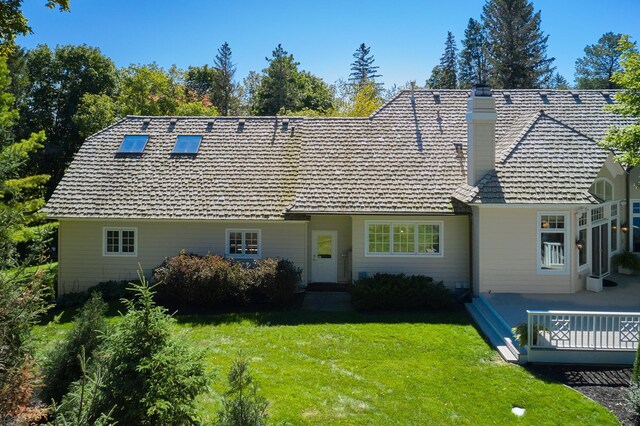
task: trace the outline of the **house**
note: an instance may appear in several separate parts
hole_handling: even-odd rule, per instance
[[[49,216],[59,220],[59,292],[80,291],[102,281],[134,278],[139,263],[147,274],[165,259],[183,250],[199,253],[218,253],[241,260],[275,256],[289,259],[303,269],[303,283],[349,282],[376,272],[426,274],[452,288],[471,288],[474,293],[575,293],[585,288],[588,276],[605,277],[612,269],[611,256],[627,246],[640,252],[640,191],[633,184],[640,179],[637,169],[627,173],[597,143],[611,125],[630,122],[603,109],[615,101],[613,91],[492,90],[480,86],[470,90],[403,90],[368,118],[246,117],[127,117],[86,139],[46,207]]]

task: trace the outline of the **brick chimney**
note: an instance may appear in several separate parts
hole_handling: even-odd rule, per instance
[[[495,134],[496,115],[495,100],[492,95],[490,86],[478,85],[473,87],[468,103],[466,118],[468,129],[467,162],[467,183],[474,187],[483,176],[495,168],[495,151],[496,147]]]

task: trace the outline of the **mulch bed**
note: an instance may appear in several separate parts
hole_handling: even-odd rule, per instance
[[[528,365],[526,369],[539,376],[548,380],[565,384],[602,405],[614,413],[622,425],[636,425],[638,420],[628,408],[625,401],[628,386],[631,376],[632,369],[628,368],[608,366],[557,365],[556,365]]]

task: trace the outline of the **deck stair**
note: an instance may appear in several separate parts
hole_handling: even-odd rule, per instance
[[[472,298],[472,303],[467,303],[465,307],[478,326],[481,330],[504,359],[509,362],[522,364],[526,362],[527,354],[526,349],[519,346],[511,329],[501,316],[496,311],[482,296]]]

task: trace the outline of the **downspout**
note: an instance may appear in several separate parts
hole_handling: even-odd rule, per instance
[[[471,211],[468,216],[468,228],[469,239],[468,243],[469,247],[468,249],[469,257],[469,288],[471,292],[471,297],[475,296],[474,295],[474,290],[473,267],[473,211]]]
[[[631,248],[630,243],[633,233],[633,228],[631,223],[631,210],[632,208],[630,200],[630,174],[633,167],[625,170],[625,199],[626,203],[625,220],[629,227],[625,240],[625,251],[630,251]]]

